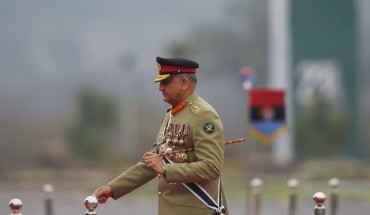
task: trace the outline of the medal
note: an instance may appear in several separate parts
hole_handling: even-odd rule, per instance
[[[164,152],[165,155],[167,159],[173,160],[172,159],[173,155],[172,152],[172,148],[171,147],[167,147]]]
[[[179,124],[175,124],[175,133],[174,131],[175,134],[173,140],[173,144],[175,147],[178,143],[179,133],[179,129],[180,125]]]
[[[177,153],[175,157],[175,162],[178,163],[183,163],[187,161],[187,157],[188,158],[186,153]]]
[[[173,141],[173,124],[171,123],[170,125],[169,123],[168,132],[166,136],[166,145],[171,145]]]

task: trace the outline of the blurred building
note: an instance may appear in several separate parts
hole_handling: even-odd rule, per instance
[[[297,93],[292,98],[294,102],[293,108],[297,110],[300,106],[309,104],[314,93],[318,92],[333,103],[338,105],[337,108],[347,108],[350,116],[350,139],[347,143],[346,150],[348,154],[357,157],[364,157],[365,153],[364,119],[365,113],[364,108],[366,104],[362,101],[368,101],[363,93],[365,89],[366,83],[364,83],[365,74],[369,64],[365,59],[369,59],[369,17],[368,12],[370,8],[368,1],[326,0],[327,1],[313,0],[303,0],[299,1],[291,1],[291,39],[292,69],[290,77],[293,91]]]
[[[319,153],[321,149],[340,148],[337,152],[358,158],[364,158],[367,152],[366,140],[369,138],[366,134],[369,127],[369,116],[368,112],[370,99],[367,93],[369,89],[369,73],[370,45],[369,15],[370,5],[369,1],[363,0],[354,1],[338,0],[286,0],[276,1],[272,0],[268,2],[269,30],[269,60],[268,83],[269,87],[286,89],[287,95],[288,124],[289,128],[288,133],[277,139],[273,145],[273,158],[277,163],[284,164],[291,162],[297,149],[302,142],[303,137],[297,134],[297,118],[303,108],[309,109],[317,100],[318,95],[337,110],[339,114],[346,114],[350,125],[340,127],[342,130],[347,126],[348,138],[342,139],[340,143],[329,143],[337,140],[328,138],[331,134],[326,136],[327,130],[318,127],[304,132],[324,133],[320,143],[306,141],[306,147]],[[318,139],[312,138],[313,141]]]

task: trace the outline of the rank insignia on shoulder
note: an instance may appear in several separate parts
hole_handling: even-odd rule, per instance
[[[209,122],[208,122],[204,124],[203,128],[204,132],[206,132],[208,134],[212,134],[214,132],[215,128],[214,124],[213,124]]]
[[[194,113],[197,114],[202,110],[202,107],[200,105],[190,102],[189,105]]]

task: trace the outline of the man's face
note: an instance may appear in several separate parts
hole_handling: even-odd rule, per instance
[[[183,82],[182,84],[183,77],[180,75],[176,75],[160,82],[159,85],[159,89],[162,93],[164,102],[166,102],[174,106],[181,102],[184,98],[183,99],[184,92],[182,88],[183,86]]]

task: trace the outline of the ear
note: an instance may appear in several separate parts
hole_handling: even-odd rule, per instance
[[[183,90],[186,90],[189,86],[190,82],[188,78],[187,79],[186,77],[182,79],[181,82],[181,86]]]

